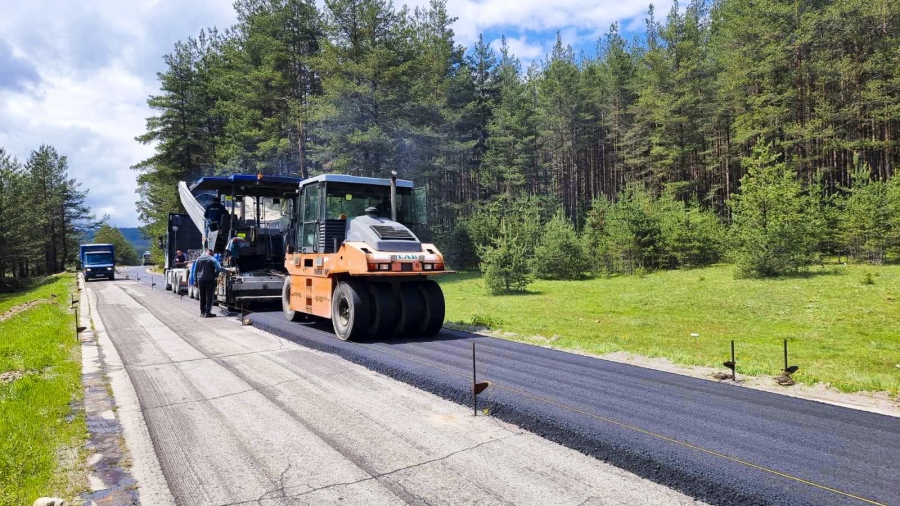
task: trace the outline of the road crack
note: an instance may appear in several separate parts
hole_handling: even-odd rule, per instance
[[[358,480],[335,483],[314,488],[307,484],[310,489],[300,493],[287,495],[284,490],[291,487],[284,487],[283,479],[287,469],[282,473],[278,486],[273,490],[265,493],[257,499],[224,504],[219,506],[237,506],[249,504],[262,504],[263,500],[280,499],[294,500],[321,491],[341,487],[351,486],[372,481],[379,481],[401,472],[436,463],[490,444],[516,437],[522,434],[512,434],[512,435],[483,442],[452,452],[443,456],[409,465],[386,472],[373,475]],[[400,481],[391,481],[411,497],[424,504],[429,503],[405,488]],[[265,497],[272,492],[281,492],[280,496]]]

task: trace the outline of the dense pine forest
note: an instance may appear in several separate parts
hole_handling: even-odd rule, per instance
[[[74,265],[79,252],[79,245],[85,233],[98,226],[85,202],[87,192],[76,179],[69,177],[67,157],[61,155],[51,146],[43,145],[31,153],[24,165],[0,147],[0,245],[2,249],[0,256],[0,290],[8,284],[17,286],[7,278],[20,279],[59,272]]]
[[[161,91],[148,100],[155,113],[138,141],[156,146],[156,155],[137,164],[141,216],[149,236],[160,235],[166,213],[178,209],[176,181],[213,173],[256,172],[305,176],[333,172],[386,178],[391,169],[429,189],[429,235],[447,251],[454,267],[514,266],[547,278],[707,264],[726,258],[737,261],[748,274],[771,275],[799,268],[827,255],[883,263],[900,245],[900,179],[894,176],[900,153],[900,4],[891,0],[696,0],[663,13],[647,10],[645,34],[629,41],[614,24],[597,42],[596,53],[578,54],[558,39],[550,54],[525,68],[504,43],[495,51],[482,37],[470,48],[456,44],[445,0],[433,0],[428,8],[399,9],[386,0],[326,0],[323,11],[312,0],[236,0],[237,24],[223,29],[211,28],[176,43],[159,76]],[[584,266],[571,272],[544,272],[539,266],[559,262]],[[506,277],[497,290],[516,289],[512,283]]]

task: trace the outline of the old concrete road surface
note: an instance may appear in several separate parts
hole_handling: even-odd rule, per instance
[[[135,455],[135,463],[158,461],[168,491],[139,491],[146,504],[172,502],[183,505],[394,504],[693,504],[691,498],[487,416],[473,417],[471,410],[378,374],[333,355],[311,350],[228,318],[200,319],[197,305],[141,282],[123,281],[87,283],[91,304],[100,316],[94,326],[112,342],[138,398],[131,415],[142,414],[152,445],[147,451],[153,455]]]

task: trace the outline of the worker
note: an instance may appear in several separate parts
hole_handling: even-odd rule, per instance
[[[176,256],[175,254],[174,264],[175,268],[184,268],[186,263],[188,259],[186,254],[180,250],[176,250]]]
[[[223,214],[227,213],[226,207],[221,203],[220,196],[220,192],[217,191],[215,199],[210,202],[205,208],[204,217],[206,221],[206,228],[204,236],[204,241],[208,240],[209,232],[212,231],[218,230],[219,226],[219,222]],[[213,245],[209,243],[208,247],[213,247]]]
[[[213,255],[212,249],[208,249],[196,260],[196,271],[195,275],[198,287],[201,310],[201,317],[210,318],[218,315],[211,313],[213,299],[217,276],[219,272],[227,271]]]

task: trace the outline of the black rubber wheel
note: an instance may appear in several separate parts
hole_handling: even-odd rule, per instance
[[[441,330],[445,316],[445,302],[443,294],[439,284],[431,280],[427,280],[419,285],[425,305],[425,316],[418,332],[420,335],[430,337],[435,335]]]
[[[399,317],[394,331],[397,336],[409,336],[416,335],[421,328],[423,320],[425,316],[425,304],[417,283],[402,283],[399,287],[399,297],[400,305]]]
[[[399,309],[397,300],[390,285],[386,283],[369,283],[368,287],[373,303],[373,311],[371,323],[374,337],[390,338],[395,329]]]
[[[290,308],[291,275],[287,275],[285,279],[282,292],[282,309],[287,320],[294,322],[300,322],[303,318],[303,313],[294,310]]]
[[[335,288],[332,299],[332,322],[337,337],[342,340],[357,341],[371,337],[373,329],[371,323],[371,302],[364,283],[356,281],[341,281]]]

